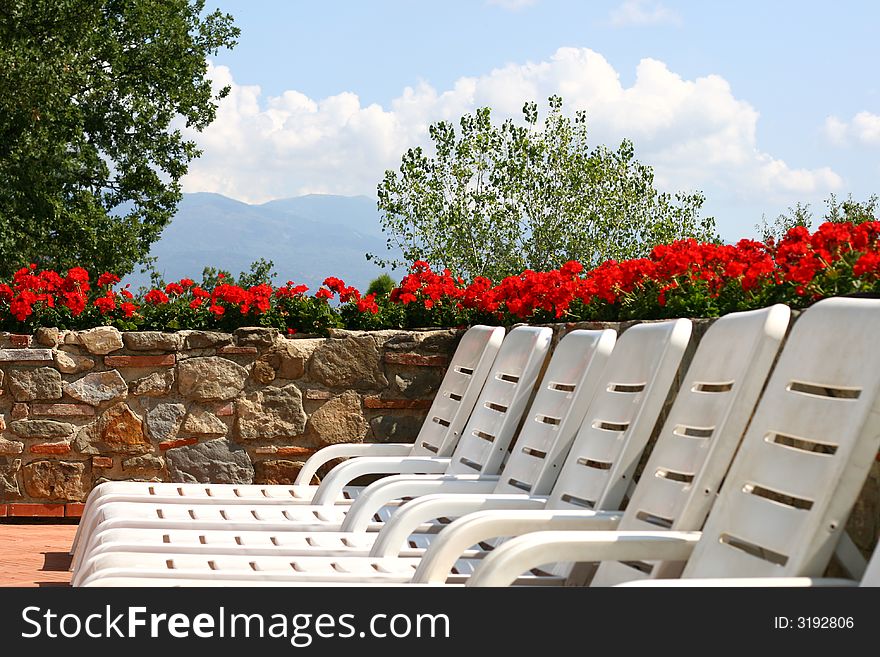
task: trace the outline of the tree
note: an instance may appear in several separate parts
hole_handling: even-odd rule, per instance
[[[371,281],[364,295],[375,294],[381,296],[386,296],[397,286],[394,280],[388,273],[383,273]]]
[[[830,193],[829,198],[825,199],[826,210],[823,217],[822,222],[861,224],[866,221],[876,220],[878,205],[880,198],[877,194],[872,194],[863,202],[854,201],[851,193],[847,195],[847,200],[839,201],[834,193]],[[797,202],[793,207],[789,207],[786,213],[781,213],[771,226],[763,216],[761,223],[755,226],[764,242],[781,240],[790,229],[796,226],[803,226],[810,229],[814,221],[812,211],[808,203]]]
[[[789,207],[786,213],[781,213],[772,224],[768,223],[766,216],[762,216],[762,222],[754,227],[759,231],[762,241],[766,243],[777,242],[783,238],[788,231],[796,226],[810,227],[812,223],[812,212],[810,208],[810,204],[798,201],[793,207]]]
[[[172,216],[181,197],[179,180],[187,171],[188,163],[200,154],[194,142],[182,138],[181,125],[202,130],[214,120],[218,101],[229,93],[227,88],[214,95],[207,77],[207,56],[235,45],[239,32],[230,16],[217,11],[203,16],[204,0],[4,0],[0,6],[0,276],[30,262],[61,270],[77,264],[94,271],[108,270],[123,275],[141,262]]]
[[[832,193],[825,202],[828,208],[825,219],[831,222],[860,224],[866,221],[876,220],[879,199],[877,194],[872,194],[863,202],[854,201],[850,193],[845,201],[838,201],[836,195]]]
[[[635,161],[633,144],[625,139],[615,152],[604,146],[588,147],[586,113],[578,112],[573,120],[562,114],[562,98],[553,95],[542,130],[537,129],[538,109],[534,101],[524,104],[525,126],[508,119],[501,126],[492,125],[490,108],[482,108],[459,119],[460,135],[450,122],[441,121],[428,128],[436,155],[429,157],[420,146],[406,150],[398,172],[388,170],[378,188],[378,206],[389,249],[399,248],[407,261],[422,260],[445,267],[468,279],[480,275],[496,279],[528,269],[548,270],[575,258],[589,267],[610,259],[623,259],[646,255],[654,245],[685,237],[715,240],[714,219],[698,216],[705,198],[699,193],[660,194],[655,188],[652,168]],[[367,254],[383,266],[401,264]]]

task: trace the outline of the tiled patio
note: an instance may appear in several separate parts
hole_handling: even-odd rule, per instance
[[[73,524],[22,524],[0,523],[0,587],[10,587],[67,586],[70,580],[68,568],[71,559],[68,553],[77,525]]]

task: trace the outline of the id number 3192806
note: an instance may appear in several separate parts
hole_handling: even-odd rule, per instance
[[[799,616],[795,617],[781,616],[775,616],[773,619],[773,629],[852,629],[854,626],[854,619],[850,616]]]

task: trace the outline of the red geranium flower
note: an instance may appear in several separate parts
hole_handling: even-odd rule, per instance
[[[107,314],[116,308],[116,302],[111,290],[107,295],[99,298],[95,299],[94,304],[103,316]]]
[[[152,289],[144,296],[144,300],[148,303],[155,305],[164,304],[170,302],[168,297],[162,290],[156,289]]]
[[[120,281],[120,278],[116,275],[108,272],[104,272],[99,276],[97,280],[97,284],[99,287],[110,286],[114,285]]]

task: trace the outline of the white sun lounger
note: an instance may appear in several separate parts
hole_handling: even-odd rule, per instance
[[[842,578],[797,576],[785,577],[757,577],[650,579],[628,581],[615,585],[619,587],[754,587],[787,587],[794,588],[817,587],[880,587],[880,544],[878,544],[860,577],[853,579]]]
[[[770,585],[782,578],[816,578],[822,575],[842,535],[848,517],[880,446],[880,353],[875,344],[880,331],[880,299],[834,298],[815,303],[797,320],[736,457],[702,531],[542,532],[512,538],[486,557],[468,581],[468,585],[503,586],[515,581],[522,573],[549,563],[573,561],[602,562],[591,585],[610,585],[633,579],[616,569],[606,569],[606,562],[657,560],[686,563],[680,576],[685,580],[749,578],[750,582]],[[427,574],[419,581],[442,581],[442,573]],[[665,568],[656,568],[652,574],[662,574]],[[871,563],[872,577],[878,564]]]
[[[149,497],[137,502],[112,502],[97,505],[88,522],[80,531],[83,537],[74,548],[72,568],[76,569],[83,555],[97,540],[97,533],[112,528],[225,529],[339,529],[349,510],[359,508],[356,501],[350,506],[335,504],[344,484],[360,476],[376,472],[375,462],[381,458],[359,457],[334,468],[319,487],[314,504],[287,505],[275,504],[208,504],[154,503]],[[451,457],[408,457],[411,468],[408,472],[475,476],[497,475],[532,395],[550,349],[552,330],[546,327],[520,326],[511,331],[504,341],[473,411]],[[375,524],[381,526],[382,517]]]
[[[577,467],[592,474],[593,480],[586,490],[611,478],[619,500],[623,495],[636,464],[656,422],[689,339],[692,324],[686,320],[637,325],[628,330],[618,341],[595,396],[560,476],[565,477],[567,465],[580,459],[600,467]],[[89,574],[83,573],[83,583],[108,574],[107,565],[118,577],[124,569],[129,576],[135,572],[146,573],[141,553],[109,553],[96,556],[87,566]],[[195,555],[181,555],[183,572],[177,573],[183,578],[188,570],[185,565],[191,558],[207,568],[200,576],[226,576],[227,572],[211,572],[229,559],[241,561],[236,555],[205,559]],[[160,577],[174,574],[163,570],[170,563],[177,569],[177,557],[169,559],[170,555],[154,554],[145,556]],[[471,504],[500,497],[516,503],[531,499],[528,495],[491,496],[487,494],[450,496],[456,498],[470,498]],[[578,443],[586,433],[594,435],[593,450],[578,448]],[[616,468],[604,467],[609,461],[594,461],[598,458],[613,460],[617,455]],[[397,515],[420,500],[415,500],[401,507]],[[247,558],[244,565],[249,573],[255,574]],[[324,573],[326,559],[320,560],[319,572]],[[271,578],[275,573],[265,572],[260,577]],[[127,560],[127,568],[121,566],[121,560]],[[360,558],[365,566],[370,559]],[[635,440],[624,440],[632,436],[636,436]],[[351,558],[339,557],[340,562]],[[264,557],[269,561],[276,557]]]
[[[226,559],[205,556],[219,572],[196,574],[197,568],[176,559],[171,563],[179,572],[168,574],[168,585],[200,585],[227,582],[275,585],[319,585],[362,583],[391,584],[421,579],[418,572],[443,573],[431,581],[461,581],[476,562],[459,559],[469,546],[498,537],[532,531],[549,526],[598,529],[622,526],[677,529],[701,526],[750,417],[788,325],[789,309],[778,306],[769,309],[729,315],[715,322],[702,339],[641,478],[624,513],[580,511],[571,502],[591,496],[597,509],[618,508],[623,491],[613,475],[590,495],[577,486],[576,476],[592,470],[584,468],[591,454],[577,441],[566,464],[574,480],[566,483],[562,474],[546,511],[485,511],[470,514],[441,531],[421,560],[388,558],[407,534],[406,528],[390,539],[395,527],[408,515],[418,516],[419,507],[436,506],[421,517],[435,513],[466,512],[460,495],[454,501],[436,496],[421,498],[397,513],[379,535],[384,538],[368,559],[321,559],[290,557],[285,570],[280,557],[273,563],[259,557],[248,560],[261,570],[250,573]],[[155,584],[146,577],[127,579],[121,569],[108,578],[97,576],[91,582],[116,585]],[[550,577],[531,577],[531,583],[560,583],[574,575],[569,564],[559,564]],[[649,569],[652,564],[628,564],[625,568]],[[598,423],[588,410],[586,427]],[[621,348],[628,333],[624,333],[617,347]],[[479,508],[476,498],[471,509]]]
[[[413,498],[425,492],[453,491],[486,492],[546,495],[550,490],[604,373],[616,339],[614,330],[574,330],[562,338],[555,350],[508,459],[500,476],[445,475],[441,477],[403,475],[393,476],[373,484],[363,493],[358,504],[345,520],[354,523],[359,507],[378,499],[374,505],[381,508],[385,502],[402,497]],[[323,541],[322,532],[315,535],[258,531],[140,529],[122,528],[103,531],[88,552],[89,558],[108,551],[151,551],[167,553],[204,550],[208,544],[220,550],[243,550],[245,545],[254,550],[278,550],[296,537],[302,545],[309,546],[314,539]],[[346,532],[341,535],[359,539],[369,552],[375,532]],[[354,549],[351,541],[335,541],[340,550]],[[374,513],[368,512],[361,516],[366,523]],[[431,533],[421,537],[425,546]]]
[[[375,464],[375,474],[390,472],[406,472],[411,461],[392,461],[388,459],[404,457],[447,457],[453,452],[463,428],[471,414],[505,337],[505,328],[477,325],[468,329],[460,340],[417,437],[413,443],[347,443],[328,446],[311,456],[302,467],[293,485],[264,485],[121,482],[106,482],[95,487],[89,494],[71,549],[74,554],[78,541],[92,528],[94,511],[101,504],[114,501],[137,501],[146,497],[157,503],[195,503],[199,501],[233,503],[311,503],[319,486],[309,483],[320,467],[335,459],[355,457],[382,457]],[[335,502],[350,503],[364,487],[344,485]]]

